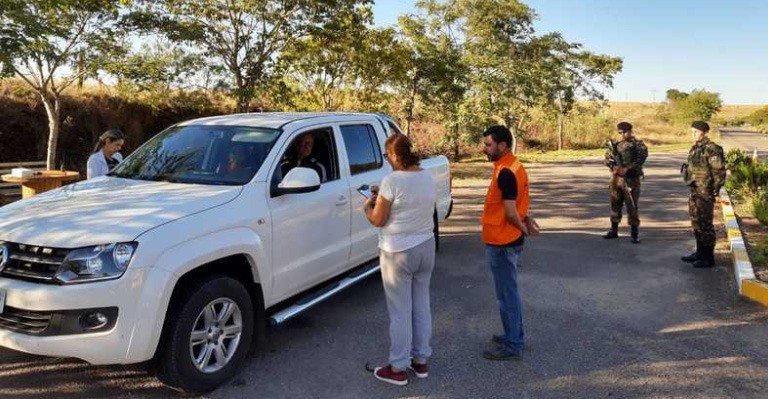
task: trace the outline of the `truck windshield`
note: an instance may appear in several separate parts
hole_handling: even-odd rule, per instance
[[[263,163],[279,135],[280,130],[254,127],[230,126],[189,125],[172,127],[158,134],[128,157],[108,175],[129,179],[217,185],[243,185],[251,180]]]

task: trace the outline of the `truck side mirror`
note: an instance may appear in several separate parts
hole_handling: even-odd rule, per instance
[[[301,167],[295,167],[289,171],[277,187],[276,192],[277,195],[307,193],[319,190],[320,186],[320,179],[318,173],[313,169]]]

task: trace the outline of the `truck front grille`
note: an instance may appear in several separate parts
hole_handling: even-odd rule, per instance
[[[0,329],[4,329],[32,335],[41,335],[48,327],[51,320],[52,312],[27,311],[6,306],[0,316]]]
[[[9,243],[9,258],[5,268],[2,270],[2,276],[6,277],[26,280],[38,282],[53,282],[53,278],[69,250],[21,244]]]

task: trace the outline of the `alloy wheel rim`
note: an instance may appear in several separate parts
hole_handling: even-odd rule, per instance
[[[198,370],[207,374],[214,373],[225,367],[232,359],[238,348],[242,333],[243,325],[241,309],[234,301],[228,298],[218,298],[207,304],[199,313],[193,325],[190,335],[189,345],[190,355],[193,363]]]

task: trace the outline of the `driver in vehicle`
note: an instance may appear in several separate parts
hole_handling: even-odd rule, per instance
[[[316,171],[320,178],[321,183],[327,182],[327,176],[326,167],[312,155],[314,144],[314,135],[311,133],[307,133],[298,137],[293,143],[293,154],[288,156],[281,164],[281,168],[282,176],[286,176],[288,172],[295,167],[301,167],[310,168]]]

